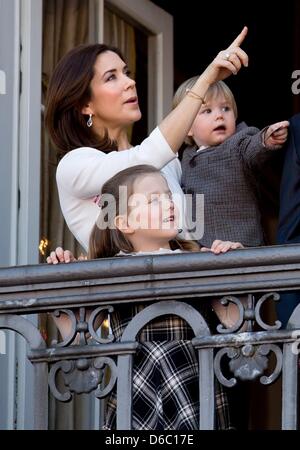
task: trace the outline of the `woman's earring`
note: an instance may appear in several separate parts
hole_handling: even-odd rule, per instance
[[[87,122],[87,126],[90,127],[93,125],[92,114],[89,114],[89,118]]]

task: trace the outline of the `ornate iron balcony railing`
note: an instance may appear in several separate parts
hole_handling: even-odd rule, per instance
[[[192,342],[199,355],[200,429],[214,429],[214,376],[227,387],[235,385],[238,379],[251,380],[259,378],[261,383],[267,385],[282,375],[282,429],[295,429],[297,425],[297,395],[298,345],[300,341],[300,306],[293,312],[286,329],[281,329],[278,320],[273,324],[266,324],[261,314],[262,306],[268,301],[277,301],[280,297],[280,292],[300,290],[300,245],[291,245],[239,250],[218,256],[208,253],[191,253],[115,258],[49,266],[45,265],[9,267],[0,269],[0,328],[13,330],[23,336],[28,344],[28,357],[35,369],[35,429],[47,429],[48,386],[55,397],[61,401],[69,401],[74,393],[92,392],[99,400],[108,395],[116,382],[118,395],[117,429],[131,429],[133,355],[138,347],[137,334],[151,320],[165,314],[176,314],[188,322],[196,336]],[[235,303],[239,311],[239,318],[232,328],[226,329],[220,325],[213,335],[201,314],[183,300],[194,298],[199,302],[217,298],[224,303]],[[137,303],[144,303],[146,307],[132,319],[119,342],[114,342],[112,336],[102,336],[94,330],[95,322],[104,310],[109,314],[118,305]],[[64,340],[47,345],[40,332],[24,315],[43,313],[68,314],[72,324],[71,333]],[[233,378],[227,379],[222,372],[221,361],[225,355]],[[65,386],[64,393],[57,388],[56,378],[59,371],[63,374]],[[276,362],[273,372],[267,376],[266,372],[272,352]],[[105,385],[103,380],[104,367],[110,367],[110,381]],[[87,307],[90,314],[88,319],[86,313]],[[247,301],[241,302],[241,297]]]

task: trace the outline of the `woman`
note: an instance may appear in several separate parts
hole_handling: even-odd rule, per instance
[[[63,156],[57,168],[57,182],[61,208],[69,229],[87,251],[89,236],[100,210],[94,199],[99,194],[104,183],[111,177],[123,169],[141,164],[151,164],[160,169],[166,166],[166,175],[172,192],[181,194],[181,188],[172,173],[179,168],[176,154],[189,130],[203,102],[208,88],[215,82],[226,78],[232,73],[236,74],[242,66],[248,66],[248,56],[240,47],[248,31],[246,27],[225,51],[221,51],[198,79],[192,90],[188,91],[183,100],[140,145],[131,148],[127,135],[127,128],[141,118],[135,82],[130,78],[127,66],[118,49],[101,44],[97,44],[77,47],[64,56],[55,69],[49,87],[46,111],[46,124],[51,138]],[[64,251],[58,250],[59,257],[52,251],[50,260],[53,262],[64,261]]]

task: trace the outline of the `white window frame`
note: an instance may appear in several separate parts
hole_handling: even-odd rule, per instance
[[[19,148],[19,182],[20,196],[18,264],[34,264],[39,262],[40,212],[40,175],[41,117],[41,83],[42,29],[42,10],[43,4],[42,0],[28,0],[20,2],[21,10],[21,65],[22,83],[20,95],[20,125]]]
[[[11,39],[9,32],[7,39],[10,39],[8,49],[13,53],[8,73],[13,79],[13,85],[9,92],[11,103],[8,112],[10,119],[7,125],[9,141],[2,143],[5,150],[9,149],[11,153],[11,170],[7,188],[7,192],[10,197],[10,204],[6,214],[10,221],[10,235],[6,237],[9,242],[9,251],[6,258],[6,265],[23,265],[39,263],[39,241],[40,177],[40,129],[41,69],[42,27],[42,0],[11,0],[1,0],[1,9],[4,13],[3,17],[8,17],[8,24],[14,32]],[[2,405],[5,412],[4,423],[5,428],[29,429],[33,428],[33,397],[34,387],[33,368],[26,355],[27,351],[26,341],[18,335],[9,331],[7,342],[7,355],[6,368],[2,369],[8,374],[7,381],[7,396]],[[37,318],[32,316],[31,321],[37,324]],[[3,40],[3,53],[6,48]],[[7,78],[5,83],[9,85]]]
[[[41,117],[42,44],[42,16],[43,4],[42,0],[20,0],[20,14],[21,46],[20,63],[21,75],[20,96],[19,155],[18,161],[19,167],[19,203],[18,226],[18,242],[17,259],[19,265],[28,264],[37,264],[39,260],[40,216],[40,193]],[[18,362],[17,413],[17,429],[29,429],[33,427],[33,412],[34,380],[32,364],[27,360],[27,342],[18,335],[17,340],[16,353]],[[29,318],[37,326],[38,319],[36,315]]]
[[[0,184],[3,195],[0,204],[0,222],[2,226],[2,239],[6,241],[0,257],[1,265],[17,265],[18,193],[18,148],[19,126],[19,98],[20,48],[20,0],[12,0],[8,2],[4,0],[0,0],[0,11],[4,12],[1,18],[1,46],[0,69],[2,69],[1,104],[1,115],[0,138],[1,150],[4,164],[2,168]],[[15,428],[16,412],[16,343],[17,335],[11,331],[5,331],[5,345],[4,354],[0,354],[0,368],[2,388],[1,395],[1,402],[0,423],[1,429],[11,429]]]

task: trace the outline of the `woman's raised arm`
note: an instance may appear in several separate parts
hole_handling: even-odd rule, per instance
[[[184,140],[205,98],[206,93],[211,84],[226,78],[232,74],[236,74],[242,66],[248,67],[248,56],[240,47],[246,36],[248,31],[246,26],[242,31],[226,50],[220,51],[217,56],[201,75],[193,87],[179,104],[160,124],[159,128],[172,150],[177,152]]]

